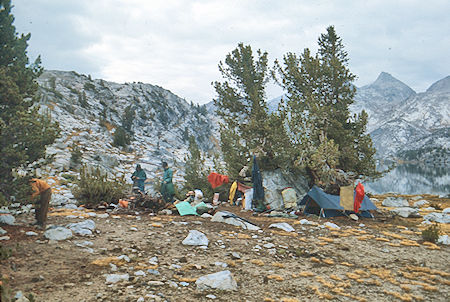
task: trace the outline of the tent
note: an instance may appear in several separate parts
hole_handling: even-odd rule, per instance
[[[336,195],[326,194],[323,190],[316,186],[313,186],[310,190],[305,196],[300,203],[301,206],[304,206],[304,214],[315,214],[321,217],[330,217],[337,216],[354,213],[353,211],[345,211],[343,206],[341,206],[340,201],[340,196]],[[369,210],[377,210],[377,207],[371,202],[369,198],[365,195],[360,208],[358,214],[364,217],[373,217]]]

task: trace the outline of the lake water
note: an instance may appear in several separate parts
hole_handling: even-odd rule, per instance
[[[364,184],[367,192],[378,194],[393,192],[405,194],[429,194],[446,195],[450,194],[450,179],[449,166],[443,166],[439,167],[414,164],[402,164],[404,165],[399,165],[382,178],[374,182]]]

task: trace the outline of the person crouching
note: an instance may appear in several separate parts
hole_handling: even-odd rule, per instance
[[[36,222],[35,224],[44,229],[45,229],[47,219],[47,215],[52,192],[50,187],[45,181],[38,179],[34,178],[30,180],[30,184],[33,191],[31,198],[34,199],[39,195],[39,201],[35,203],[35,214]]]

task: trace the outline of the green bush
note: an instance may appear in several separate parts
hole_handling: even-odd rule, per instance
[[[82,201],[91,206],[99,204],[103,202],[114,203],[124,196],[128,187],[123,178],[118,178],[110,179],[105,172],[103,172],[98,168],[91,168],[83,166],[80,171],[80,177],[76,182],[76,186],[71,190],[77,200]]]
[[[113,145],[117,147],[123,147],[127,146],[130,142],[130,137],[122,127],[117,127],[116,131],[114,132],[113,139]]]
[[[429,226],[427,229],[426,229],[422,231],[422,237],[424,241],[428,241],[434,243],[438,240],[440,233],[440,228],[437,224]]]
[[[81,164],[82,153],[80,147],[74,143],[71,147],[71,159],[70,157],[71,168],[73,168]]]

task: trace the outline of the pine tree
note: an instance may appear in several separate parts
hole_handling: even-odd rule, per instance
[[[265,91],[269,78],[267,52],[257,51],[254,58],[251,46],[240,43],[237,48],[227,55],[224,63],[219,62],[219,69],[225,81],[213,83],[218,97],[214,101],[217,108],[217,114],[225,121],[221,127],[221,147],[228,174],[232,177],[236,177],[239,171],[248,161],[253,153],[257,153],[262,161],[261,167],[265,169],[269,168],[266,163],[276,166],[276,153],[272,142],[269,138],[274,130],[268,122],[269,116],[265,97]],[[277,118],[273,115],[272,122]]]
[[[17,197],[17,183],[13,176],[13,170],[26,166],[44,157],[47,144],[53,143],[58,134],[58,125],[51,122],[50,114],[40,114],[38,106],[34,105],[37,101],[37,84],[34,80],[42,73],[39,56],[33,64],[29,64],[26,50],[30,34],[18,36],[13,25],[14,18],[11,12],[11,0],[0,0],[0,39],[2,47],[0,49],[0,168],[0,202],[7,200],[12,193]]]
[[[207,180],[209,172],[205,167],[205,161],[197,144],[194,137],[190,135],[189,140],[188,152],[189,153],[185,160],[186,160],[184,168],[185,170],[185,178],[184,189],[187,191],[195,189],[201,189],[205,196],[209,196],[213,193],[210,185]]]
[[[374,157],[375,152],[369,135],[365,133],[367,121],[367,115],[364,111],[355,117],[350,115],[349,106],[353,103],[356,91],[353,81],[355,77],[348,68],[348,55],[344,48],[341,38],[337,36],[333,26],[329,26],[325,34],[321,35],[318,41],[319,49],[317,55],[312,55],[308,48],[299,56],[290,52],[284,56],[282,65],[276,61],[275,67],[281,79],[280,85],[287,90],[288,99],[285,109],[289,134],[294,147],[291,152],[298,167],[305,168],[312,177],[314,182],[329,182],[336,168],[368,177],[375,177],[379,175],[376,171]],[[318,156],[326,151],[331,154]]]

